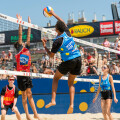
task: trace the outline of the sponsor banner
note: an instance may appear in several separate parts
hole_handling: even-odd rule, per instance
[[[71,36],[79,38],[94,37],[99,36],[100,35],[99,24],[98,22],[94,23],[85,23],[74,25],[68,25],[69,30],[71,34]]]
[[[119,34],[120,32],[120,21],[115,21],[114,25],[115,23],[115,34]]]
[[[110,36],[115,35],[119,33],[120,33],[120,20],[118,21],[112,21],[96,22],[84,23],[72,25],[68,25],[69,30],[71,34],[71,36],[78,38],[84,38],[97,37]]]
[[[94,32],[94,28],[92,26],[86,25],[77,25],[79,26],[75,26],[69,29],[72,36],[75,37],[84,37],[89,35],[93,33]]]
[[[113,27],[113,22],[101,22],[100,25],[100,34],[101,36],[106,35],[110,35],[114,34]]]
[[[10,44],[14,44],[17,40],[18,42],[19,37],[18,34],[18,30],[13,30],[15,31],[8,31],[0,32],[0,44],[5,44],[3,45],[8,44],[6,45]],[[30,38],[32,44],[33,41],[34,42],[40,42],[41,40],[41,31],[33,29],[31,29],[31,35],[30,36],[31,40]],[[22,39],[24,43],[27,39],[27,29],[24,29],[22,32]]]

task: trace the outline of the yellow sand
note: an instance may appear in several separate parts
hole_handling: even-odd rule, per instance
[[[39,114],[39,115],[41,118],[41,120],[103,120],[103,117],[101,113],[93,114],[89,113],[83,114],[78,113],[80,114],[69,114],[71,115],[63,114],[51,114],[53,115],[47,114]],[[6,120],[17,120],[15,114],[11,115],[6,115]],[[114,120],[120,120],[120,113],[112,113]],[[26,120],[25,114],[21,114],[22,120]],[[38,119],[34,119],[32,114],[30,115],[32,119],[32,120],[36,120]]]

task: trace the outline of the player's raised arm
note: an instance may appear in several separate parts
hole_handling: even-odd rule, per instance
[[[28,27],[27,38],[27,45],[30,46],[30,41],[31,29],[32,28]],[[28,23],[31,23],[31,20],[29,16],[28,17]]]
[[[61,21],[67,26],[63,19],[61,19],[52,9],[49,13],[53,15],[58,21]]]
[[[19,33],[18,31],[19,36],[18,43],[21,44],[22,44],[22,27],[20,23],[19,26]],[[19,15],[17,14],[16,16],[19,21],[22,21],[22,15],[21,17],[19,13]]]

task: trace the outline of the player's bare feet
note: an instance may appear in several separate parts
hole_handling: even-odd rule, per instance
[[[41,119],[38,114],[33,116],[35,117],[33,118],[40,120],[41,120]]]
[[[55,103],[50,102],[50,103],[45,106],[45,108],[50,108],[48,107],[54,106],[57,104]]]
[[[26,115],[26,119],[28,120],[32,120],[32,119],[29,114],[27,117]]]
[[[72,114],[73,112],[73,108],[74,107],[70,106],[67,112],[67,114]]]

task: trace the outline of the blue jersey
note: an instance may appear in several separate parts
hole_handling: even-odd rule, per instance
[[[74,41],[73,38],[74,37],[69,37],[66,33],[65,31],[62,35],[55,37],[57,38],[53,40],[55,41],[57,39],[62,37],[63,38],[63,42],[61,46],[58,51],[58,53],[59,51],[61,55],[61,59],[64,61],[66,61],[71,60],[80,56],[81,56],[80,52],[77,48],[77,46],[76,46]]]
[[[111,85],[109,81],[109,73],[107,77],[104,81],[103,78],[103,76],[101,76],[101,84],[100,82],[101,91],[106,90],[111,90]]]

